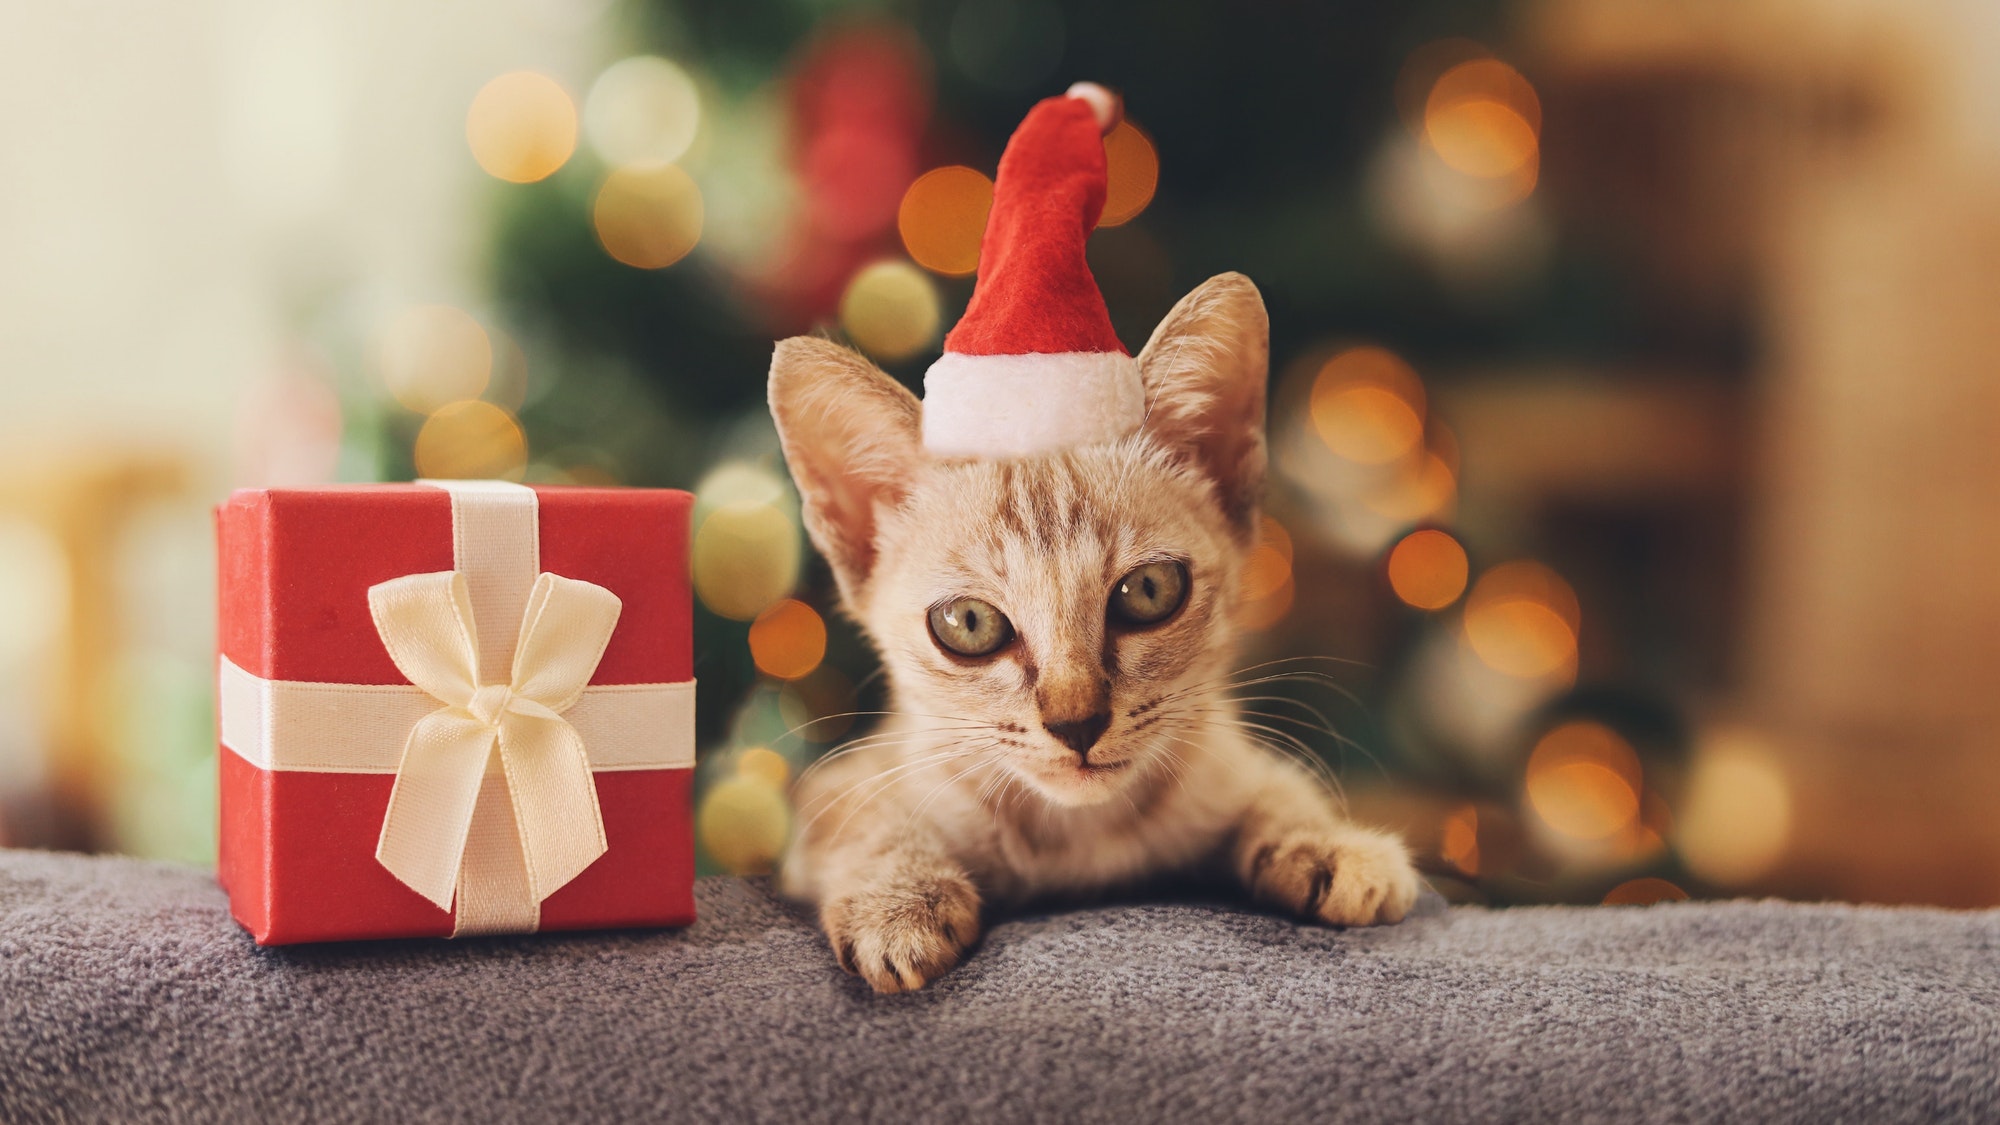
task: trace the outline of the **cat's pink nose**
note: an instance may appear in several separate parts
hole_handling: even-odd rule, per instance
[[[1082,757],[1087,758],[1088,752],[1109,725],[1111,717],[1108,712],[1099,712],[1074,720],[1055,722],[1044,721],[1045,729],[1058,740]]]

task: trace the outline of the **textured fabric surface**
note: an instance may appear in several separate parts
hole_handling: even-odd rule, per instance
[[[920,994],[880,998],[840,972],[807,919],[756,882],[705,880],[698,891],[703,919],[687,931],[257,949],[230,920],[206,872],[134,861],[0,851],[0,1120],[639,1120],[685,1121],[1354,1121],[1633,1120],[1842,1121],[2000,1120],[2000,914],[1739,902],[1611,909],[1444,910],[1433,901],[1398,928],[1340,933],[1212,905],[1132,905],[1027,917],[999,923],[966,965]]]

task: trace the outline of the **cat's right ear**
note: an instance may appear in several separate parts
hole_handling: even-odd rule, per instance
[[[899,504],[906,496],[922,459],[919,401],[911,392],[854,351],[817,337],[794,337],[776,344],[769,382],[770,404],[785,456],[802,499],[804,523],[814,543],[829,562],[848,604],[857,608],[876,561],[876,522],[879,511]]]

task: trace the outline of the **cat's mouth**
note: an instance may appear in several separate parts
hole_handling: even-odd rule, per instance
[[[1114,762],[1096,762],[1082,761],[1076,764],[1076,773],[1086,777],[1098,777],[1105,776],[1119,772],[1131,765],[1131,761],[1128,759]]]

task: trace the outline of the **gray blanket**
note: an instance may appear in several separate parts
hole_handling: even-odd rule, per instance
[[[807,918],[755,881],[707,880],[700,889],[701,922],[685,931],[257,950],[229,919],[207,873],[174,865],[0,851],[0,1120],[282,1120],[1047,1121],[1363,1121],[1630,1120],[1837,1121],[2000,1120],[2000,914],[1743,902],[1608,909],[1426,909],[1398,928],[1342,932],[1201,904],[1127,905],[1000,922],[965,966],[921,994],[880,999],[839,971]]]

